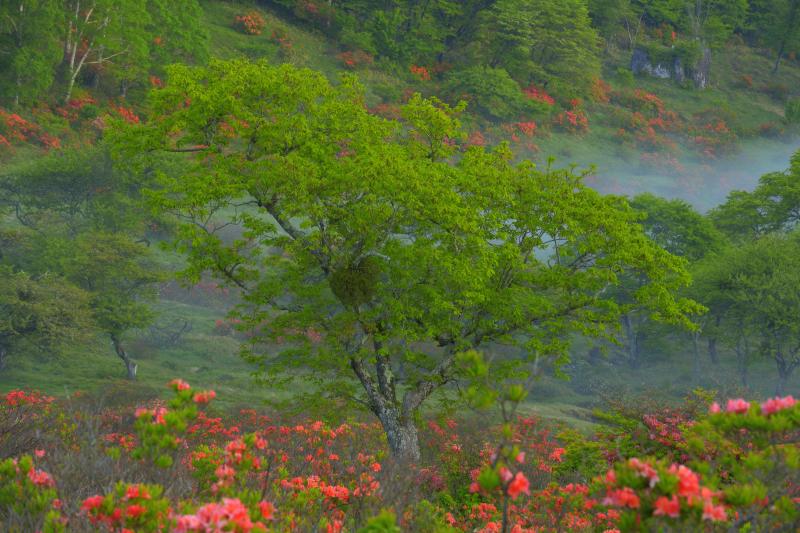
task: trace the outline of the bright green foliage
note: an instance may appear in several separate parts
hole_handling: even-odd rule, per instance
[[[455,99],[467,101],[473,110],[492,118],[500,120],[512,120],[516,118],[523,118],[543,112],[549,107],[545,104],[526,98],[519,85],[503,68],[495,68],[483,66],[474,66],[463,70],[455,71],[448,75],[445,84],[445,91]]]
[[[57,31],[60,12],[57,0],[11,0],[0,3],[0,84],[0,103],[8,105],[32,104],[45,93],[53,83],[55,71],[54,67],[61,58],[61,49],[58,44],[61,36]]]
[[[400,533],[401,530],[397,524],[397,518],[391,511],[383,510],[380,514],[368,520],[366,525],[358,530],[358,533]]]
[[[53,479],[49,474],[37,468],[32,457],[27,455],[17,458],[9,458],[0,462],[0,521],[10,530],[14,530],[14,518],[22,516],[35,517],[41,526],[43,533],[60,533],[67,530],[61,521],[60,513],[52,506],[58,496]]]
[[[24,348],[43,351],[47,353],[67,344],[83,338],[90,323],[90,313],[88,309],[88,295],[54,275],[44,274],[34,277],[24,272],[20,272],[0,263],[0,368],[4,367],[9,356]]]
[[[766,404],[776,400],[769,400],[760,404],[753,402],[745,413],[722,412],[706,417],[690,429],[688,443],[691,453],[708,459],[707,464],[697,463],[706,476],[719,476],[720,480],[719,488],[723,489],[725,501],[739,510],[740,527],[749,527],[753,531],[775,531],[796,529],[800,515],[797,505],[785,488],[795,486],[800,480],[800,451],[798,447],[797,437],[800,426],[800,405],[780,409],[774,412],[765,411]],[[759,512],[768,501],[770,512]]]
[[[481,63],[495,67],[503,67],[516,79],[524,84],[533,81],[546,85],[556,93],[575,94],[588,88],[591,82],[599,75],[600,65],[598,56],[599,38],[591,24],[585,0],[498,0],[491,9],[486,12],[481,33],[475,43],[475,54]]]
[[[176,395],[168,403],[168,408],[161,407],[137,410],[135,426],[138,443],[131,455],[137,459],[147,459],[160,468],[169,468],[173,464],[178,448],[180,437],[185,431],[189,422],[197,417],[198,411],[194,401],[195,392],[184,382],[180,380],[174,380],[170,383]]]
[[[188,256],[187,277],[195,280],[208,270],[241,289],[246,300],[239,313],[255,332],[253,355],[268,376],[290,364],[310,383],[330,388],[350,367],[361,386],[365,402],[381,420],[390,436],[400,426],[414,442],[413,414],[432,392],[453,378],[456,354],[495,340],[519,346],[519,364],[551,358],[566,361],[568,332],[604,335],[623,309],[605,294],[623,272],[639,272],[647,282],[637,289],[634,300],[660,319],[683,323],[692,303],[675,300],[672,291],[689,280],[681,262],[651,242],[634,222],[638,216],[618,197],[605,197],[584,186],[570,170],[538,169],[531,163],[511,164],[508,149],[470,149],[455,164],[441,158],[448,130],[456,124],[436,102],[413,101],[404,124],[382,120],[365,112],[360,88],[351,78],[334,88],[321,75],[291,67],[238,61],[213,63],[207,68],[172,67],[168,87],[152,93],[152,123],[118,131],[115,141],[123,155],[171,151],[183,159],[183,174],[177,178],[163,177],[163,188],[152,195],[156,206],[191,220],[179,230],[180,247]],[[258,340],[294,338],[280,357],[259,351]],[[226,236],[220,230],[231,223],[242,228],[236,237]],[[394,452],[404,453],[403,444],[389,439]],[[419,350],[420,343],[436,344],[440,348]]]
[[[645,193],[637,196],[631,200],[631,207],[643,213],[644,217],[641,222],[648,236],[661,247],[673,254],[684,257],[691,261],[696,261],[708,253],[719,250],[723,246],[724,238],[708,219],[700,214],[688,203],[680,199],[668,200],[649,193]]]

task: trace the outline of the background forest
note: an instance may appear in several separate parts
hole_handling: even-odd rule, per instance
[[[797,407],[800,380],[800,0],[287,0],[227,2],[207,0],[0,0],[0,390],[7,394],[0,419],[0,459],[46,449],[55,483],[31,456],[0,465],[0,521],[10,527],[155,531],[167,520],[180,531],[202,531],[202,502],[234,496],[246,509],[218,508],[231,529],[394,531],[407,530],[527,531],[539,526],[603,531],[693,527],[791,531],[797,524]],[[84,486],[59,458],[73,443],[106,441],[94,482]],[[425,488],[411,494],[402,464],[424,464]],[[285,425],[273,451],[266,452],[265,414]],[[305,495],[285,501],[269,493],[267,480]],[[324,450],[325,461],[306,460],[302,445]],[[544,508],[512,501],[535,490]],[[114,518],[123,501],[142,509]],[[38,507],[14,504],[25,490]],[[267,525],[236,521],[237,511]],[[746,448],[753,462],[734,466]],[[351,469],[333,464],[350,453]],[[778,396],[761,405],[742,400]],[[452,459],[463,448],[472,460]]]

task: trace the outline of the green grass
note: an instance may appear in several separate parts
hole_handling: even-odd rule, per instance
[[[14,357],[0,377],[0,392],[16,388],[32,388],[59,395],[81,391],[121,403],[166,394],[165,383],[178,376],[199,388],[215,388],[222,406],[260,405],[264,400],[284,395],[255,384],[250,375],[256,369],[238,356],[238,340],[214,334],[214,321],[225,316],[224,302],[189,303],[164,298],[158,305],[160,325],[187,320],[192,328],[174,346],[158,346],[147,332],[141,332],[127,341],[128,352],[139,364],[139,380],[133,384],[124,379],[124,368],[107,340],[101,337],[88,345],[74,348],[58,358],[33,355]],[[701,363],[701,379],[696,384],[692,378],[693,363],[689,342],[679,342],[665,355],[635,370],[601,361],[593,366],[577,362],[572,368],[574,381],[563,381],[547,376],[537,383],[522,411],[565,422],[586,432],[593,428],[592,409],[615,397],[656,396],[666,402],[676,401],[697,385],[718,390],[725,395],[741,395],[730,354],[722,354],[724,362],[715,367],[704,357]],[[762,85],[773,82],[770,73],[772,59],[741,45],[732,45],[715,53],[712,74],[713,88],[703,91],[683,88],[673,83],[644,78],[636,79],[636,86],[658,93],[669,109],[674,109],[685,119],[709,110],[722,110],[729,116],[731,125],[745,137],[755,135],[762,124],[782,120],[783,105],[760,90]],[[291,63],[321,71],[334,80],[342,70],[337,46],[319,33],[291,23],[274,12],[262,10],[267,24],[261,36],[244,35],[233,28],[234,16],[253,8],[220,1],[203,3],[214,56],[224,58],[244,57]],[[624,192],[648,190],[676,192],[687,185],[673,177],[637,171],[638,151],[620,146],[613,139],[613,129],[606,124],[603,109],[591,109],[591,132],[581,137],[555,133],[548,137],[535,139],[541,150],[539,154],[529,154],[541,160],[553,154],[562,165],[573,161],[596,164],[605,171],[624,168],[615,183]],[[435,84],[416,82],[408,75],[374,65],[357,71],[367,90],[367,104],[396,100],[408,87],[436,93]],[[749,396],[765,396],[772,393],[775,376],[774,364],[758,360],[751,369],[752,387]],[[742,158],[757,159],[760,154],[770,154],[782,145],[782,141],[754,138]],[[774,81],[796,91],[800,86],[800,66],[785,63]],[[627,63],[627,52],[608,58],[605,77],[615,85],[615,68]],[[179,268],[180,258],[170,253],[158,252],[159,261],[171,268]],[[287,36],[292,49],[283,49],[270,37],[275,30]],[[743,86],[743,76],[753,76],[753,88]],[[790,388],[800,386],[800,376],[795,376]],[[584,357],[579,347],[573,357],[580,361]],[[694,171],[701,173],[704,169],[696,162]],[[692,156],[685,152],[681,157],[690,162]],[[475,119],[465,118],[467,123],[476,124]]]

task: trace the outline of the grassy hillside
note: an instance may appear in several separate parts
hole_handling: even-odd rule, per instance
[[[780,134],[784,108],[779,99],[782,88],[797,91],[800,86],[800,64],[787,62],[776,78],[770,77],[771,59],[742,44],[731,44],[714,55],[711,89],[699,90],[680,87],[672,82],[641,78],[633,79],[619,72],[628,62],[628,54],[618,51],[607,54],[603,73],[611,91],[621,94],[639,89],[655,95],[685,124],[701,123],[708,116],[724,119],[729,129],[736,132],[737,144],[714,158],[702,157],[688,145],[678,143],[673,154],[684,170],[667,175],[641,165],[641,146],[621,143],[616,135],[621,105],[613,101],[584,103],[590,130],[578,135],[560,131],[543,120],[531,140],[511,141],[521,154],[542,161],[553,155],[561,162],[594,163],[601,169],[597,187],[621,193],[653,189],[677,195],[716,185],[703,181],[710,169],[755,143],[759,152],[790,150],[793,142]],[[75,349],[56,359],[19,356],[0,376],[0,391],[32,387],[52,394],[85,391],[114,403],[161,394],[166,381],[180,376],[200,388],[215,387],[226,405],[251,405],[278,394],[253,384],[250,374],[255,369],[238,356],[238,339],[220,332],[215,322],[223,318],[231,301],[198,286],[189,291],[165,284],[158,310],[157,330],[140,331],[128,341],[128,349],[139,364],[139,382],[125,382],[123,368],[106,339],[98,339],[87,348]],[[413,90],[436,95],[441,87],[437,81],[422,81],[409,72],[398,72],[380,62],[347,69],[337,43],[277,12],[261,10],[267,24],[261,35],[246,35],[232,28],[234,16],[252,8],[234,2],[204,2],[206,25],[212,40],[211,55],[223,58],[244,57],[296,64],[324,72],[333,79],[341,72],[355,71],[367,88],[367,107],[389,110]],[[532,396],[537,412],[584,425],[593,406],[611,396],[644,394],[656,387],[667,398],[679,398],[696,385],[736,393],[734,367],[724,361],[715,367],[703,358],[700,383],[692,383],[693,362],[688,340],[675,343],[682,348],[669,359],[633,371],[602,361],[592,366],[581,360],[567,370],[576,376],[572,383],[544,377]],[[463,118],[469,129],[483,131],[490,143],[509,139],[508,128],[469,113]],[[752,388],[762,393],[771,393],[773,368],[766,362],[754,362]],[[187,323],[186,331],[171,343],[168,334],[180,330]],[[164,260],[174,266],[179,259],[167,255]],[[786,161],[776,161],[774,168],[780,168]]]

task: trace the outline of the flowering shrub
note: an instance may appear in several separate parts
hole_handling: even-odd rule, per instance
[[[715,108],[710,108],[694,114],[692,123],[685,129],[690,141],[690,146],[706,159],[714,159],[721,155],[734,152],[738,145],[738,138],[736,134],[728,125],[726,119],[728,115],[725,111]]]
[[[275,28],[272,32],[270,36],[270,40],[274,43],[278,44],[281,52],[285,55],[287,55],[292,51],[293,45],[286,31],[281,28]]]
[[[427,68],[423,66],[411,65],[410,68],[411,73],[416,76],[419,80],[427,81],[431,79],[430,73]]]
[[[47,452],[33,442],[31,451],[0,463],[0,522],[20,530],[62,531],[75,530],[165,532],[360,531],[485,531],[700,531],[746,529],[762,531],[797,530],[800,498],[800,406],[792,396],[772,398],[760,403],[736,398],[708,407],[702,394],[682,407],[668,408],[641,403],[633,408],[619,407],[604,418],[606,428],[594,439],[553,432],[553,427],[535,418],[506,415],[500,427],[482,424],[479,432],[466,421],[446,417],[427,421],[420,434],[424,458],[420,464],[395,464],[388,455],[381,426],[351,421],[331,425],[319,420],[280,421],[253,409],[243,409],[233,416],[212,411],[215,392],[195,390],[183,380],[172,380],[170,401],[155,401],[137,409],[105,410],[95,415],[79,412],[73,423],[103,430],[99,452],[87,435],[64,434],[57,424],[36,425],[51,444]],[[39,394],[13,390],[2,398],[0,411],[40,410],[57,420],[66,419],[65,404]],[[99,464],[97,471],[81,471],[78,480],[66,476],[74,467],[58,464],[85,456],[87,465]],[[110,472],[116,483],[85,486]],[[42,415],[24,417],[25,424],[35,424]],[[508,394],[520,401],[525,395],[514,389]]]
[[[33,459],[29,454],[16,459],[6,459],[0,463],[0,519],[7,519],[10,513],[32,517],[34,522],[43,526],[45,531],[65,531],[60,511],[61,503],[57,496],[54,480],[50,474],[36,467]]]
[[[136,115],[134,111],[130,109],[120,105],[113,108],[113,111],[121,118],[127,122],[131,124],[136,124],[140,122],[140,118]]]
[[[366,65],[371,65],[375,59],[369,54],[361,50],[357,50],[353,51],[346,51],[337,55],[337,57],[347,68],[354,69],[362,67]]]
[[[611,98],[611,87],[609,83],[600,78],[597,78],[592,82],[591,91],[592,100],[598,103],[609,103]]]
[[[8,112],[0,108],[0,150],[10,150],[16,144],[23,144],[28,143],[48,149],[58,148],[62,145],[60,139],[51,135],[45,131],[38,125],[22,117],[18,114]]]
[[[605,497],[602,504],[620,510],[618,525],[622,530],[658,530],[679,522],[685,528],[700,530],[704,521],[723,522],[728,520],[727,507],[720,503],[723,493],[700,484],[700,476],[688,467],[673,463],[667,467],[663,462],[651,462],[632,458],[627,461],[619,463],[605,475]]]
[[[538,87],[534,84],[530,84],[528,87],[523,89],[523,92],[528,99],[543,103],[551,106],[555,105],[555,101],[553,97],[548,94],[544,89]]]
[[[589,128],[588,117],[584,111],[578,107],[574,107],[570,110],[565,110],[555,115],[552,124],[556,128],[571,134],[583,134],[588,132]]]
[[[234,27],[243,33],[250,35],[260,35],[266,25],[266,22],[263,16],[257,11],[251,11],[245,14],[237,15],[234,20]]]

